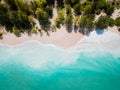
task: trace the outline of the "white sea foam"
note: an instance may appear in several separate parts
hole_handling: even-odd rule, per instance
[[[1,56],[2,58],[2,60],[6,61],[6,59],[9,60],[11,59],[8,59],[12,57],[12,59],[17,60],[17,62],[19,62],[27,65],[33,68],[42,68],[46,69],[51,68],[57,66],[57,67],[66,66],[73,62],[77,59],[77,54],[70,51],[71,50],[67,50],[61,49],[59,48],[54,45],[50,44],[49,45],[40,43],[41,42],[35,41],[28,41],[19,45],[14,46],[2,45],[1,46],[1,51],[2,49],[5,53],[4,54],[5,56]],[[3,48],[7,48],[8,49],[3,49]],[[10,56],[6,58],[5,57],[7,56]],[[70,57],[71,56],[73,57]]]
[[[79,41],[75,48],[78,50],[83,50],[88,52],[88,51],[92,52],[90,51],[97,51],[95,52],[100,51],[114,53],[115,51],[117,55],[118,54],[120,56],[118,52],[120,52],[120,36],[117,34],[110,31],[106,31],[106,30],[101,32],[97,31],[98,32],[95,31],[91,32],[89,36],[86,36]]]
[[[43,44],[39,42],[34,40],[25,42],[21,44],[14,46],[13,46],[8,45],[0,44],[0,51],[2,51],[1,55],[0,55],[2,60],[17,60],[17,62],[24,63],[24,64],[29,66],[33,68],[39,68],[50,69],[54,67],[63,67],[74,63],[79,57],[81,52],[88,52],[90,54],[95,54],[93,53],[101,51],[104,52],[108,52],[116,55],[116,57],[120,57],[120,53],[119,55],[120,49],[120,36],[116,34],[109,31],[103,31],[103,32],[99,34],[99,32],[97,35],[96,31],[92,31],[89,36],[85,36],[83,39],[79,41],[77,45],[70,49],[65,50],[58,47],[54,45],[50,44]],[[9,59],[10,58],[12,59]]]

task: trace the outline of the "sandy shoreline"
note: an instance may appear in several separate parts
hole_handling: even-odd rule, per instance
[[[47,44],[53,44],[59,47],[64,48],[64,49],[69,48],[75,45],[83,36],[82,34],[78,32],[79,33],[75,33],[74,31],[70,33],[69,33],[65,30],[62,28],[61,29],[56,31],[57,32],[51,32],[48,34],[50,34],[49,36],[45,33],[44,32],[42,36],[41,37],[40,33],[36,34],[32,34],[32,36],[28,36],[28,34],[26,33],[21,35],[21,37],[17,37],[12,33],[7,33],[3,35],[3,39],[0,39],[0,43],[8,45],[14,45],[12,46],[19,44],[26,42],[26,41],[35,40],[39,41],[40,43]]]
[[[46,33],[43,33],[42,37],[40,34],[41,33],[36,34],[32,34],[32,36],[28,36],[28,35],[27,33],[23,34],[22,35],[21,37],[17,37],[12,33],[7,32],[7,33],[3,35],[3,39],[0,39],[0,42],[1,44],[12,45],[12,46],[17,45],[23,43],[27,41],[35,40],[41,42],[39,43],[48,44],[52,44],[62,48],[65,49],[75,46],[84,36],[84,35],[78,32],[76,34],[73,30],[71,33],[68,33],[64,28],[60,28],[62,29],[55,31],[57,32],[50,32],[49,35],[50,33],[49,37]],[[112,28],[110,27],[109,26],[107,30],[117,34],[120,35],[120,32],[118,31],[116,26],[112,27]]]

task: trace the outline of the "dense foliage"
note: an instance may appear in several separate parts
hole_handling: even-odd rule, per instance
[[[114,1],[111,3],[106,2],[106,0],[32,0],[28,1],[22,0],[0,0],[0,25],[5,26],[7,30],[13,32],[18,35],[18,33],[25,32],[27,29],[27,32],[35,32],[35,23],[34,19],[36,19],[38,20],[41,27],[42,28],[37,30],[41,32],[42,29],[46,32],[51,29],[51,30],[56,29],[56,27],[59,28],[63,25],[65,25],[68,31],[73,28],[73,24],[74,25],[74,29],[78,29],[82,28],[84,30],[90,30],[94,28],[96,28],[103,29],[109,27],[107,26],[112,26],[117,25],[115,26],[120,26],[120,17],[116,18],[115,20],[111,18],[110,17],[114,11],[114,9],[119,7],[120,3],[120,2]],[[53,19],[53,8],[56,8],[57,10],[57,17],[55,17],[54,22],[54,25],[52,25],[53,23],[50,22],[50,19]],[[100,16],[100,17],[97,21],[93,20],[95,19],[95,15],[99,15],[102,11],[103,12],[107,14],[106,16]],[[51,28],[50,27],[51,25]]]
[[[69,4],[67,7],[66,5],[66,20],[65,18],[66,29],[70,32],[72,28],[73,24],[72,26],[73,22],[72,19],[73,19],[71,7]]]
[[[119,17],[115,19],[115,24],[116,26],[120,26],[120,17]]]
[[[43,28],[45,26],[46,28],[49,23],[49,17],[47,13],[43,10],[41,8],[37,8],[36,12],[35,13],[37,17],[38,21],[39,19],[40,25],[42,25]]]

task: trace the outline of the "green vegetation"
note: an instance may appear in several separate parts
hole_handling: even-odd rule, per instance
[[[16,6],[15,0],[3,0],[6,4],[8,9],[12,10],[16,10],[17,8],[17,4]]]
[[[72,13],[71,13],[67,15],[66,18],[65,22],[66,24],[66,28],[69,32],[72,28],[73,24],[72,18],[73,19]]]
[[[66,5],[66,14],[70,14],[72,11],[71,10],[71,6],[70,5]]]
[[[115,19],[115,24],[116,26],[120,26],[120,17],[119,17]]]
[[[68,5],[66,7],[66,16],[65,20],[66,28],[68,31],[69,33],[72,29],[73,24],[72,26],[73,23],[73,19],[71,7],[72,6]]]
[[[57,7],[59,8],[63,8],[64,6],[64,0],[56,0],[57,2]]]
[[[41,8],[37,8],[36,12],[35,13],[37,17],[38,21],[39,19],[40,24],[42,27],[43,28],[47,27],[49,24],[49,17],[47,13],[43,10]]]
[[[67,5],[71,5],[71,7],[72,7],[81,1],[77,0],[64,0]]]
[[[77,24],[79,24],[79,28],[84,28],[82,29],[86,28],[87,22],[87,16],[85,16],[87,15],[83,16],[79,19],[79,23]]]
[[[59,20],[60,18],[60,23],[63,24],[64,24],[65,16],[64,10],[62,9],[58,9],[58,13],[57,11],[58,15]]]
[[[106,0],[95,0],[94,8],[97,9],[101,9],[101,10],[105,8],[106,8],[106,3],[107,5]]]
[[[20,31],[17,27],[14,26],[12,29],[13,33],[18,37],[20,37],[21,36]]]
[[[53,10],[52,6],[47,6],[45,9],[45,10],[51,19],[53,16]]]
[[[62,27],[60,26],[61,22],[59,18],[58,17],[53,21],[55,22],[55,26],[58,28]]]
[[[31,31],[32,33],[37,34],[37,31],[35,27],[33,27]]]
[[[85,14],[90,14],[92,10],[92,3],[90,2],[86,2],[82,4],[81,9],[84,13]]]
[[[75,30],[78,29],[78,25],[80,18],[79,16],[75,16],[73,20],[74,28]]]
[[[57,12],[58,16],[55,18],[54,23],[55,21],[55,26],[58,28],[60,28],[62,23],[63,26],[65,19],[65,15],[64,10],[60,9],[59,8]]]
[[[111,18],[107,16],[100,16],[99,20],[96,22],[96,28],[97,28],[102,30],[108,27],[109,25],[110,27],[114,26],[115,22],[114,24],[114,19]]]
[[[43,30],[48,33],[48,31],[53,30],[51,31],[56,31],[57,28],[61,28],[61,26],[65,25],[68,31],[72,29],[72,28],[74,24],[74,29],[82,29],[86,31],[87,30],[91,30],[95,28],[104,29],[108,27],[109,26],[113,27],[111,26],[117,25],[115,26],[120,26],[120,17],[116,18],[115,20],[111,18],[110,18],[112,14],[116,8],[119,8],[120,4],[120,2],[115,1],[117,0],[113,0],[113,2],[109,3],[105,1],[107,0],[32,0],[28,1],[22,0],[0,0],[0,25],[5,26],[7,31],[13,32],[16,36],[19,36],[21,32],[29,32],[29,33],[33,32],[35,33],[40,30],[41,33]],[[57,10],[57,17],[55,17],[54,21],[54,25],[51,24],[50,19],[53,19],[53,8],[56,8]],[[101,16],[97,21],[93,20],[95,19],[95,15],[99,15],[101,12],[106,13],[106,16]],[[40,26],[40,28],[34,30],[33,27],[35,27],[36,21],[35,23],[36,18],[39,22]],[[57,4],[57,9],[55,6],[55,1]]]
[[[56,32],[56,26],[54,25],[52,25],[50,29],[50,30],[54,32],[55,30]]]
[[[19,29],[30,29],[31,28],[31,24],[26,13],[19,10],[17,12],[13,12],[9,13],[9,17],[10,21],[14,27],[14,25]]]
[[[103,30],[103,29],[107,28],[109,24],[108,17],[106,16],[100,16],[99,20],[96,22],[96,28]]]
[[[107,4],[105,10],[106,14],[108,15],[112,15],[112,14],[114,11],[114,7],[112,5],[108,4]]]
[[[77,4],[75,4],[73,8],[74,10],[74,12],[76,15],[80,15],[81,13],[81,4],[79,3]]]
[[[1,3],[0,4],[0,24],[4,26],[5,25],[7,27],[11,26],[11,23],[9,19],[9,14],[5,12],[7,12],[8,11],[6,7]]]
[[[109,17],[108,20],[110,28],[111,27],[115,25],[115,23],[114,19],[113,19]]]

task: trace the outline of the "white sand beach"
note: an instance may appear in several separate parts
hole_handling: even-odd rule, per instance
[[[65,28],[60,28],[62,29],[55,31],[57,32],[51,32],[50,31],[49,36],[45,33],[44,32],[42,36],[41,37],[40,33],[36,34],[33,34],[30,36],[29,37],[27,33],[21,35],[21,37],[17,37],[12,33],[7,32],[7,33],[3,35],[3,39],[0,39],[0,43],[8,45],[14,45],[12,46],[17,45],[23,43],[27,41],[34,40],[41,42],[39,43],[48,44],[53,44],[59,47],[66,49],[71,47],[75,45],[83,38],[84,38],[84,35],[83,34],[78,32],[76,33],[73,31],[70,33],[65,30]],[[113,32],[114,33],[120,36],[120,32],[118,30],[116,26],[112,27],[113,28],[109,27],[108,27],[107,31]]]
[[[50,33],[49,37],[46,33],[43,33],[42,37],[39,33],[37,34],[33,34],[30,36],[28,36],[27,32],[26,34],[22,34],[22,35],[21,37],[17,37],[12,33],[7,33],[3,35],[3,39],[0,39],[0,43],[10,45],[16,45],[21,43],[25,43],[23,42],[31,40],[36,40],[42,43],[47,44],[53,44],[59,47],[66,48],[68,48],[75,45],[83,36],[81,33],[77,33],[73,32],[69,33],[65,30],[62,28],[61,29],[56,31],[57,32],[50,32],[49,35]]]

